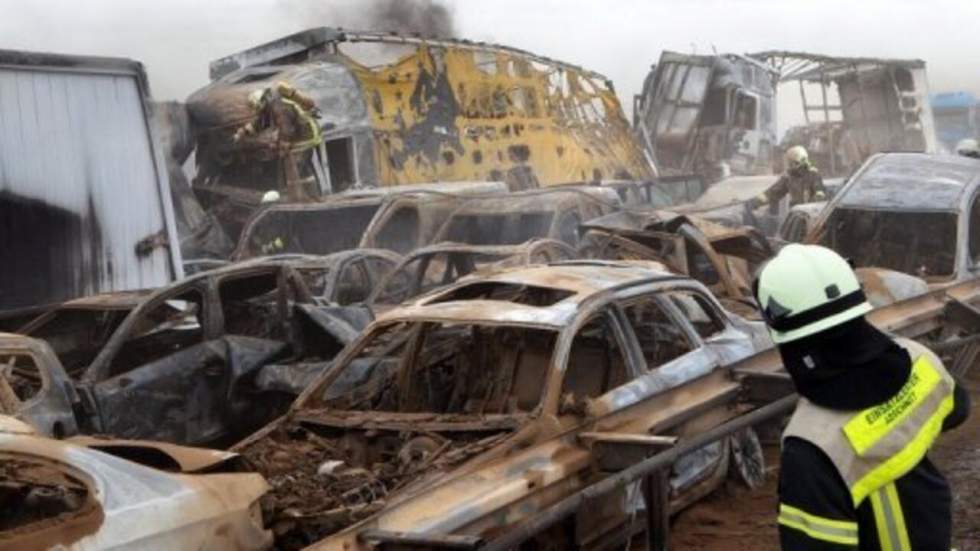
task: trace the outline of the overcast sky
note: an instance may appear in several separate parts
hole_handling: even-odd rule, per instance
[[[640,87],[649,67],[663,50],[742,53],[770,49],[802,50],[827,54],[922,58],[928,63],[931,92],[962,89],[980,93],[980,31],[980,0],[645,0],[446,0],[459,36],[507,44],[590,68],[611,77],[625,105]],[[357,0],[0,0],[0,48],[123,56],[145,62],[156,98],[181,99],[206,82],[208,61],[303,28],[321,25],[363,26]]]

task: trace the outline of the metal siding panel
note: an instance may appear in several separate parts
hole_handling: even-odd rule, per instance
[[[0,275],[0,309],[25,306],[97,292],[158,286],[170,280],[173,257],[164,247],[141,259],[134,254],[137,241],[165,229],[166,209],[152,143],[144,113],[142,91],[135,76],[35,71],[0,68],[0,196],[3,208],[9,208],[6,227],[0,219],[0,257],[8,256],[0,264],[15,267]]]

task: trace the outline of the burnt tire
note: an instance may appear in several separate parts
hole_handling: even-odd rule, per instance
[[[730,438],[732,459],[730,470],[733,477],[741,481],[751,489],[756,489],[762,486],[765,480],[765,461],[761,444],[755,431],[752,427],[748,427],[732,434]]]

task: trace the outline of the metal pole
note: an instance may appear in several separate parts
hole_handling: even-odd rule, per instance
[[[482,549],[490,551],[503,551],[511,549],[547,529],[575,512],[589,501],[661,469],[667,468],[683,455],[725,437],[740,429],[754,425],[793,409],[798,398],[796,394],[792,394],[777,401],[731,420],[708,431],[695,436],[662,453],[658,454],[604,479],[564,499],[533,517],[512,528],[498,539],[491,541]]]
[[[647,518],[647,550],[652,551],[669,551],[669,518],[670,514],[669,499],[669,477],[670,469],[665,467],[656,471],[645,479],[644,483]]]
[[[801,99],[803,106],[803,111],[805,119],[806,124],[810,124],[810,120],[805,90],[804,87],[804,83],[802,80],[798,80]]]
[[[824,114],[825,118],[825,127],[827,136],[828,150],[830,166],[829,172],[831,176],[836,174],[835,147],[830,121],[829,108],[827,94],[827,84],[825,75],[821,72],[821,80],[820,80]],[[843,103],[841,100],[841,111],[843,120]]]

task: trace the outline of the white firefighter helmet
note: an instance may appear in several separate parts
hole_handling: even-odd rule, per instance
[[[787,167],[791,169],[797,169],[807,167],[809,166],[809,159],[807,150],[802,146],[797,145],[792,147],[787,150],[784,157]]]
[[[959,141],[956,146],[956,152],[958,155],[976,158],[980,158],[980,144],[977,139],[967,138]]]
[[[275,190],[269,190],[264,193],[261,199],[260,204],[267,204],[274,203],[279,201],[281,197],[279,192]]]
[[[780,250],[778,254],[762,268],[755,282],[753,291],[774,342],[778,344],[797,340],[820,332],[864,315],[872,309],[852,268],[846,260],[830,249],[816,245],[789,244]]]

